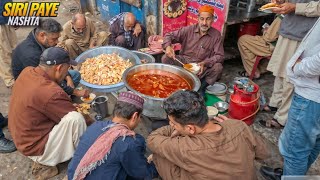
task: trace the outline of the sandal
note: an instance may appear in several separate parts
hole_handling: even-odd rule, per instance
[[[273,107],[273,106],[268,105],[266,106],[262,109],[262,111],[269,112],[277,112],[278,108],[277,107]]]
[[[240,71],[239,70],[238,75],[242,77],[246,77],[249,78],[249,76],[248,76],[246,71]]]
[[[238,74],[239,76],[249,78],[250,76],[249,74],[248,76],[246,71],[239,71]],[[260,75],[259,77],[255,78],[257,77],[253,77],[253,80],[258,80],[262,77]]]
[[[273,119],[265,121],[264,120],[260,120],[259,123],[261,126],[274,129],[283,129],[284,127],[284,126],[280,124],[277,120],[273,118]]]

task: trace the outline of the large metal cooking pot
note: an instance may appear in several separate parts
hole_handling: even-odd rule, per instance
[[[139,92],[134,89],[128,85],[128,79],[126,78],[130,78],[130,77],[138,72],[146,70],[161,70],[170,72],[175,74],[178,75],[186,80],[191,86],[193,91],[198,91],[200,87],[201,83],[198,77],[190,72],[180,67],[166,64],[156,63],[151,63],[147,64],[143,64],[134,66],[127,69],[123,74],[122,78],[125,85],[129,90],[134,92],[136,93],[145,99],[143,114],[149,117],[163,119],[165,119],[167,115],[166,114],[163,108],[161,107],[163,103],[164,99],[165,98],[158,98],[146,95]]]
[[[102,54],[109,54],[116,53],[120,56],[125,59],[129,59],[134,65],[137,64],[141,64],[139,57],[133,53],[129,50],[121,47],[113,46],[102,46],[104,47],[100,47],[88,50],[79,55],[75,60],[79,63],[85,62],[84,61],[88,58],[90,58],[95,57]],[[110,85],[98,85],[89,83],[81,79],[80,82],[81,84],[94,90],[94,91],[103,92],[113,92],[121,89],[124,88],[124,83],[122,82],[116,84]]]

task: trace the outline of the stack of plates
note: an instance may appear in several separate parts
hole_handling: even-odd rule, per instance
[[[206,93],[212,94],[217,96],[221,96],[226,94],[227,88],[226,84],[217,82],[213,85],[211,85],[206,88]]]

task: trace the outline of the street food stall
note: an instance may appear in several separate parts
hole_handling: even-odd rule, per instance
[[[151,0],[142,0],[138,1],[130,0],[114,0],[110,1],[96,0],[97,8],[101,15],[102,19],[107,20],[113,16],[123,12],[129,11],[134,13],[139,21],[147,27],[147,36],[159,34],[162,35],[188,25],[197,24],[198,8],[206,4],[214,7],[215,10],[213,27],[220,31],[224,39],[225,51],[225,59],[231,59],[237,57],[237,47],[236,42],[239,36],[246,34],[257,35],[260,31],[262,23],[266,19],[272,17],[272,14],[257,11],[260,5],[256,5],[256,1],[250,0],[246,2],[223,0],[218,1],[212,0],[164,0],[156,2]],[[90,74],[87,80],[81,80],[82,84],[96,91],[111,93],[117,98],[117,92],[129,90],[135,92],[146,99],[144,110],[144,114],[150,118],[161,119],[167,118],[161,107],[162,102],[164,99],[160,91],[150,91],[147,94],[142,87],[133,83],[140,83],[134,76],[141,75],[143,76],[152,74],[150,78],[157,79],[158,75],[164,76],[172,73],[181,77],[190,85],[189,89],[198,90],[200,86],[200,80],[196,75],[183,68],[170,65],[151,63],[141,64],[141,56],[141,52],[124,51],[125,59],[129,59],[134,64],[140,64],[134,66],[126,67],[126,71],[121,70],[122,74],[122,80],[113,84],[105,84],[100,82],[90,83]],[[207,105],[210,106],[220,101],[225,101],[218,95],[226,96],[231,88],[231,91],[234,84],[223,89],[223,93],[219,92],[211,93],[207,89],[206,99]],[[77,58],[82,62],[90,57],[95,57],[110,51],[111,47],[101,47],[85,52]],[[256,102],[259,96],[254,96],[255,101],[251,108],[252,112],[247,116],[254,117],[260,106]],[[151,89],[154,88],[161,90],[164,86],[163,82],[152,82]],[[149,80],[143,80],[143,87],[148,87],[146,84]],[[234,93],[230,93],[230,99],[234,101],[233,96]],[[231,54],[227,45],[231,45]],[[225,106],[223,112],[227,112],[227,106]],[[167,82],[175,82],[175,79],[166,81]],[[173,79],[173,74],[167,77]],[[132,82],[130,77],[136,80]],[[159,53],[163,53],[161,48]],[[188,87],[183,87],[183,89],[188,89]],[[210,97],[212,101],[207,101]],[[155,61],[151,58],[150,62]],[[231,43],[227,40],[231,39]],[[261,1],[260,4],[265,4]],[[151,72],[156,72],[154,75]],[[251,100],[245,103],[251,102]]]
[[[273,14],[258,11],[258,8],[268,2],[265,0],[163,0],[159,1],[149,0],[112,0],[108,1],[104,0],[91,0],[89,1],[81,0],[81,9],[88,9],[94,13],[92,14],[100,14],[101,19],[107,22],[112,17],[122,12],[132,12],[141,23],[146,27],[147,37],[154,35],[164,35],[168,32],[173,31],[185,26],[197,23],[198,8],[203,5],[209,5],[214,7],[215,11],[213,27],[220,31],[225,41],[225,59],[231,59],[236,57],[240,53],[237,53],[236,42],[239,37],[244,34],[254,35],[259,34],[262,24],[266,21],[270,23],[273,18]]]

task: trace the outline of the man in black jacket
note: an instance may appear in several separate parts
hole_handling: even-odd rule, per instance
[[[40,22],[39,26],[30,32],[27,38],[17,46],[13,53],[12,58],[12,72],[15,79],[17,79],[22,70],[27,66],[31,66],[35,67],[39,65],[40,60],[40,56],[45,49],[56,46],[58,44],[58,40],[60,36],[61,31],[63,30],[61,24],[52,18],[49,18],[41,21]],[[79,96],[88,97],[89,94],[87,90],[78,90],[74,88],[79,84],[81,77],[79,71],[69,70],[69,73],[65,80],[61,84],[61,86],[67,94],[72,95]]]

